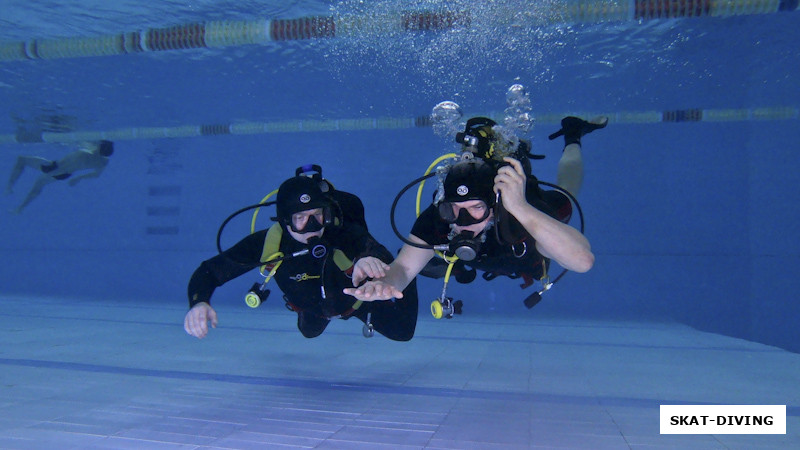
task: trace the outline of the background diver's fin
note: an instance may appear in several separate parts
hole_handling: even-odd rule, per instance
[[[577,117],[571,116],[561,119],[561,128],[554,133],[548,136],[549,140],[553,140],[560,136],[564,136],[565,142],[565,146],[574,143],[580,144],[580,138],[585,135],[591,133],[592,131],[606,127],[608,123],[608,117],[604,116],[598,116],[590,121],[586,121]]]

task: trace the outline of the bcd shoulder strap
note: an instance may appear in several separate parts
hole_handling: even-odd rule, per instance
[[[283,228],[279,223],[275,223],[270,228],[267,233],[264,244],[260,261],[264,263],[268,262],[270,259],[274,259],[276,254],[280,252],[280,243],[283,233]]]

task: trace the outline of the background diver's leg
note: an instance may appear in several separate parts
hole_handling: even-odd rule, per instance
[[[36,181],[34,185],[31,189],[24,201],[14,211],[16,214],[21,213],[24,208],[31,202],[38,197],[42,190],[44,186],[53,182],[57,180],[47,175],[41,175]]]
[[[550,141],[563,135],[565,144],[564,150],[558,165],[557,184],[570,192],[573,196],[577,197],[583,182],[583,164],[581,150],[581,137],[596,130],[606,127],[609,118],[601,116],[588,121],[573,116],[569,116],[562,119],[561,124],[561,129],[549,136]]]
[[[582,156],[580,143],[573,143],[566,146],[558,163],[557,176],[557,184],[568,191],[573,196],[577,197],[582,185],[584,173]]]
[[[29,167],[40,170],[43,165],[51,164],[51,161],[40,157],[28,156],[19,156],[9,178],[6,190],[6,193],[9,194],[13,192],[13,186],[22,174],[25,167]]]

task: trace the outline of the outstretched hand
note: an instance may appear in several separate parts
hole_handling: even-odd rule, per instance
[[[204,338],[208,332],[208,323],[210,320],[212,328],[216,328],[218,323],[217,319],[217,315],[214,309],[207,303],[203,302],[197,304],[188,311],[185,317],[184,326],[185,331],[189,334],[200,339]]]
[[[389,300],[393,298],[403,298],[403,293],[392,285],[381,280],[373,280],[365,283],[361,286],[356,288],[347,288],[343,289],[343,293],[352,296],[361,301],[372,301]]]
[[[389,271],[389,266],[378,258],[369,256],[371,257],[365,257],[358,259],[354,267],[352,277],[353,285],[357,286],[364,280],[368,278],[384,278],[388,269]]]

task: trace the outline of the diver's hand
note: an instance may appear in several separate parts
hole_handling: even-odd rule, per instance
[[[204,338],[208,332],[208,323],[210,320],[212,328],[216,328],[218,322],[215,310],[206,302],[202,302],[197,304],[188,311],[185,317],[184,328],[187,333],[199,339]]]
[[[402,292],[392,285],[380,280],[373,280],[365,283],[361,286],[357,288],[344,288],[343,293],[350,295],[361,301],[370,301],[389,300],[393,298],[402,298],[403,296]]]
[[[389,266],[379,259],[375,257],[369,257],[365,257],[358,259],[354,267],[353,273],[352,275],[353,285],[357,286],[364,280],[368,278],[384,278],[388,269],[389,271]]]
[[[509,164],[503,166],[498,170],[494,180],[494,191],[502,193],[501,198],[503,206],[507,211],[516,217],[523,209],[530,206],[527,201],[525,195],[527,178],[521,164],[518,160],[508,157],[504,157],[504,161]]]

